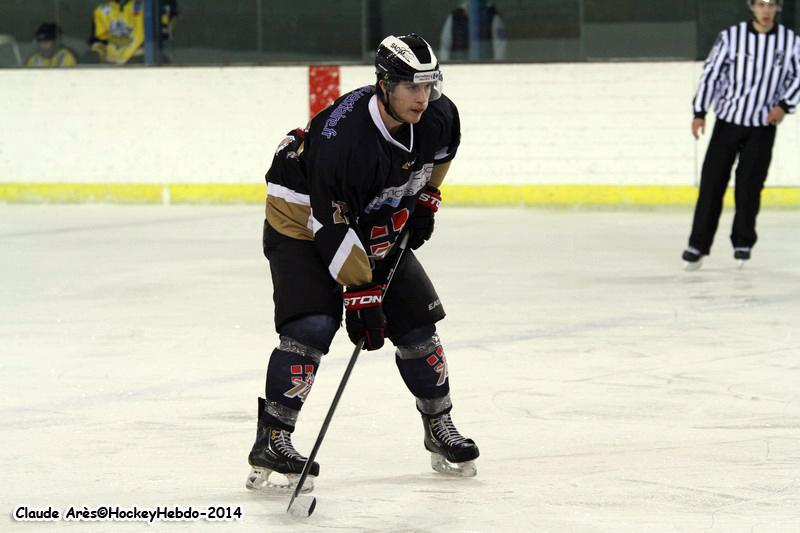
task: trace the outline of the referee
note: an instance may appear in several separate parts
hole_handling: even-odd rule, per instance
[[[786,113],[793,113],[800,100],[800,41],[795,32],[776,22],[776,14],[781,8],[781,0],[748,0],[753,20],[731,26],[720,33],[706,61],[693,104],[694,116],[690,129],[696,140],[705,130],[705,116],[712,103],[717,118],[702,167],[701,180],[689,243],[683,255],[687,270],[695,270],[700,267],[703,256],[708,255],[717,229],[725,192],[734,162],[738,156],[735,184],[735,202],[736,208],[731,236],[735,259],[742,265],[749,259],[757,237],[755,229],[761,194],[767,175],[776,133],[776,126],[781,123]]]

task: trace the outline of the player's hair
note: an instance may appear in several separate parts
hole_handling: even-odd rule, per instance
[[[37,29],[34,36],[36,41],[55,41],[61,36],[62,32],[61,28],[57,24],[53,23],[46,22],[41,24]]]

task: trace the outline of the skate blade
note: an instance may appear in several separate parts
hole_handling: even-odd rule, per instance
[[[746,261],[747,260],[737,260],[737,265],[739,270],[742,270],[745,265]]]
[[[251,471],[247,479],[246,484],[246,489],[270,493],[291,493],[296,487],[301,474],[281,474],[266,468],[256,467],[252,467]],[[308,475],[304,481],[300,494],[306,494],[312,492],[314,488],[314,476]]]
[[[477,469],[473,460],[457,463],[452,463],[448,461],[442,456],[431,451],[431,465],[434,471],[447,475],[457,477],[475,477],[477,474]]]
[[[702,259],[697,261],[693,262],[686,261],[684,265],[684,270],[688,272],[691,271],[695,271],[699,269],[702,265]]]

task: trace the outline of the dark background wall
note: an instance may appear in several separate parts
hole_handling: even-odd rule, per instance
[[[438,49],[441,27],[447,15],[462,0],[340,0],[333,2],[318,0],[178,0],[179,16],[175,37],[167,46],[168,55],[177,63],[197,64],[295,62],[362,62],[370,59],[375,46],[385,34],[416,32],[422,34]],[[705,57],[718,32],[726,26],[750,16],[744,0],[496,0],[495,4],[504,18],[509,39],[507,59],[511,61],[570,61],[632,59],[701,59]],[[66,44],[80,53],[85,50],[90,28],[92,11],[99,0],[0,0],[0,34],[14,35],[24,52],[32,50],[32,36],[37,26],[43,21],[56,21],[64,28]],[[780,21],[796,30],[799,0],[786,0]]]

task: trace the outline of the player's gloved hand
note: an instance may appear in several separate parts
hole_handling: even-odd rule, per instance
[[[355,345],[363,336],[365,340],[364,347],[368,351],[380,349],[384,343],[386,319],[382,309],[382,292],[380,284],[351,288],[343,293],[343,297],[346,314],[345,323],[349,338]]]
[[[430,239],[434,229],[434,215],[438,210],[441,203],[441,194],[438,188],[431,185],[427,185],[417,200],[417,204],[409,221],[409,227],[411,231],[411,235],[409,239],[408,245],[412,250],[416,250],[426,241]]]

